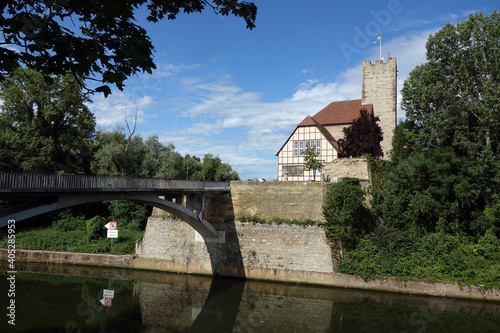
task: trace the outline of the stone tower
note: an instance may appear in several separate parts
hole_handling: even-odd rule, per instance
[[[370,60],[363,61],[362,94],[362,104],[373,104],[373,114],[380,118],[379,126],[381,127],[383,134],[383,141],[380,143],[384,154],[384,159],[389,159],[392,146],[392,140],[396,123],[397,113],[396,109],[397,103],[397,69],[396,58],[390,56],[385,64],[382,60],[376,60],[375,64],[371,64]]]

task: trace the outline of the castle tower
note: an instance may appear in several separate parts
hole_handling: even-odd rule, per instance
[[[371,64],[370,60],[363,60],[362,93],[362,104],[373,104],[373,114],[380,118],[379,126],[381,127],[383,134],[383,139],[381,143],[382,150],[384,154],[384,159],[388,159],[390,151],[392,150],[392,140],[396,124],[397,112],[397,69],[396,58],[390,56],[384,64],[382,60],[376,60],[375,64]]]

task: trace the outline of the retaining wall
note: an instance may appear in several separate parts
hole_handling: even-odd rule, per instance
[[[156,216],[149,219],[143,240],[137,248],[138,262],[145,263],[143,268],[177,270],[188,273],[234,275],[242,277],[264,278],[270,275],[268,271],[333,272],[331,250],[326,238],[325,232],[321,227],[311,226],[259,224],[236,222],[216,225],[217,230],[224,232],[224,242],[205,242],[201,236],[185,222],[169,220]]]

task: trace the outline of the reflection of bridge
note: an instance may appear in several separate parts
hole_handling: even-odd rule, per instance
[[[33,174],[23,173],[0,173],[0,200],[15,199],[29,200],[29,202],[0,210],[0,227],[6,226],[9,218],[19,221],[48,212],[78,205],[109,200],[127,200],[144,203],[167,211],[191,225],[197,232],[206,237],[217,237],[217,230],[206,220],[198,218],[199,212],[203,210],[205,196],[225,194],[230,191],[229,182],[220,182],[189,180],[177,180],[157,178],[142,178],[78,175]]]

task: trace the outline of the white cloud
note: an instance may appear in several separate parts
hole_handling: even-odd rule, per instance
[[[158,65],[156,70],[154,71],[154,75],[158,75],[160,77],[168,77],[180,74],[180,73],[192,70],[200,67],[200,65],[198,64],[176,64],[166,63],[162,63]]]
[[[126,92],[116,91],[106,98],[101,95],[96,95],[93,99],[93,103],[89,105],[89,107],[95,115],[97,124],[99,127],[103,127],[109,130],[112,127],[125,125],[125,118],[126,116],[129,122],[134,121],[135,114],[137,111],[137,123],[143,123],[146,118],[145,110],[152,107],[154,104],[154,97],[147,95],[137,98]]]

